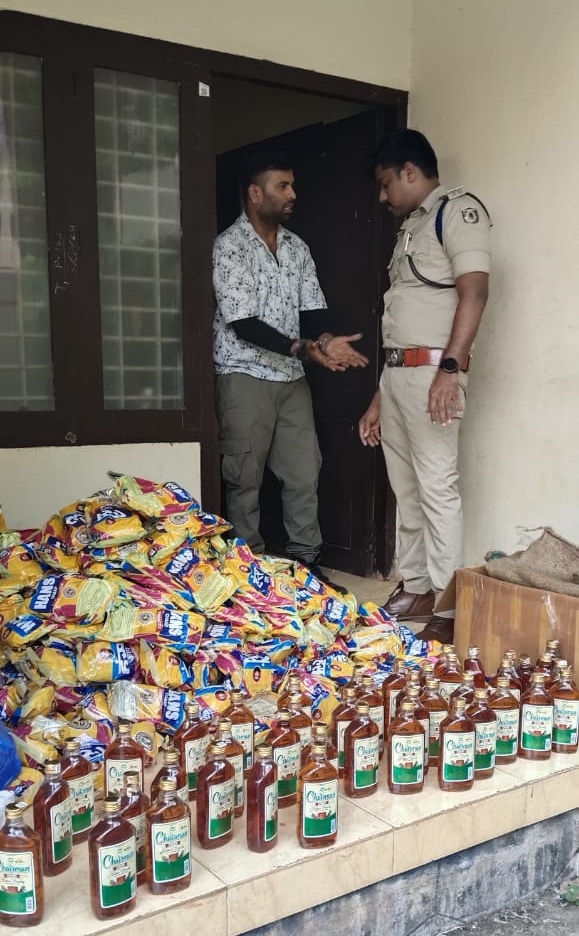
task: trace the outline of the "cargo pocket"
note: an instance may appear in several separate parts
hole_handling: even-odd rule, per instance
[[[257,464],[253,452],[250,440],[241,436],[232,436],[227,438],[219,437],[218,446],[222,459],[222,477],[227,486],[238,488],[253,488],[258,482]]]

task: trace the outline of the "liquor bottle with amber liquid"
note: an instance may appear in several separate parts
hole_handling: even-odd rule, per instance
[[[303,848],[313,848],[329,846],[335,843],[338,832],[338,773],[335,767],[329,763],[326,754],[326,744],[313,742],[309,762],[300,770],[298,782],[298,799],[297,832],[298,841]]]
[[[553,700],[545,688],[545,673],[535,671],[532,676],[530,685],[521,698],[521,706],[518,755],[523,758],[531,760],[544,760],[549,758],[551,754],[553,726]]]
[[[301,754],[301,766],[303,767],[310,759],[312,744],[317,743],[324,743],[326,746],[326,755],[329,762],[338,770],[338,752],[329,735],[329,725],[325,722],[321,721],[313,723],[312,730],[312,743],[302,749]]]
[[[5,807],[5,821],[0,831],[0,924],[22,927],[36,925],[41,922],[44,914],[44,891],[40,834],[24,823],[23,810],[15,804],[11,803]]]
[[[146,815],[147,865],[147,880],[150,891],[154,894],[171,894],[187,888],[191,881],[191,818],[189,806],[177,793],[177,784],[175,779],[162,779],[160,783],[160,790],[157,798],[148,809]]]
[[[475,736],[475,726],[473,722],[466,714],[466,702],[464,698],[458,697],[451,700],[449,716],[440,725],[440,746],[438,768],[438,777],[439,785],[442,790],[451,792],[471,789],[474,780]]]
[[[552,659],[561,656],[560,649],[560,641],[555,638],[547,640],[543,654],[540,655],[535,664],[535,670],[540,667],[542,663],[546,664],[547,661],[542,659],[544,655],[550,655]]]
[[[271,744],[273,752],[273,758],[278,770],[278,808],[284,808],[294,805],[297,801],[297,784],[300,765],[301,748],[300,737],[297,731],[290,724],[291,714],[288,709],[279,709],[277,714],[275,723],[268,733],[266,741]]]
[[[77,844],[88,839],[89,833],[94,823],[94,776],[91,764],[82,756],[79,738],[72,738],[65,741],[64,750],[64,755],[61,761],[61,777],[67,781],[71,796],[73,844]]]
[[[252,851],[260,853],[269,851],[277,844],[278,836],[278,812],[277,767],[273,759],[273,750],[270,744],[266,743],[256,746],[256,759],[247,779],[247,846]]]
[[[512,763],[517,759],[519,731],[520,705],[518,700],[511,688],[511,680],[510,676],[497,677],[496,686],[490,693],[488,701],[490,709],[495,712],[497,718],[496,735],[496,756],[495,761],[496,765]]]
[[[247,777],[253,764],[254,752],[254,738],[255,718],[250,709],[244,704],[242,691],[234,688],[230,693],[230,706],[223,714],[231,720],[233,739],[242,744],[244,751],[244,776]]]
[[[121,796],[121,808],[120,813],[132,826],[135,832],[136,848],[137,886],[146,882],[146,863],[147,853],[146,830],[146,812],[150,806],[150,798],[140,789],[140,777],[138,771],[128,771],[125,775],[125,784]]]
[[[301,693],[290,693],[287,705],[287,707],[290,712],[290,724],[293,729],[296,730],[300,738],[301,749],[311,743],[312,733],[312,719],[301,707]]]
[[[474,689],[475,673],[468,671],[463,671],[461,683],[454,689],[450,696],[450,701],[455,697],[463,697],[468,705],[470,705],[474,699]]]
[[[436,678],[440,678],[440,670],[446,665],[448,653],[456,653],[456,647],[452,644],[443,644],[439,655],[436,659],[434,670],[434,675]]]
[[[569,662],[565,659],[561,658],[554,658],[551,675],[547,675],[545,682],[545,688],[550,693],[551,688],[560,680],[561,670],[569,666]]]
[[[163,752],[163,764],[151,782],[150,793],[151,803],[157,799],[159,793],[161,780],[166,779],[175,779],[177,792],[183,801],[188,804],[189,798],[188,780],[185,768],[182,764],[179,750],[173,747],[168,747]]]
[[[396,700],[398,696],[404,689],[407,683],[408,677],[405,660],[401,659],[396,659],[394,665],[394,671],[387,676],[382,685],[382,693],[384,709],[384,716],[385,732],[387,733],[388,726],[395,716],[395,710]]]
[[[213,849],[229,843],[233,836],[235,787],[235,773],[234,768],[226,756],[226,746],[224,742],[212,742],[207,749],[207,762],[199,769],[196,805],[196,823],[198,840],[203,849]]]
[[[575,753],[578,748],[579,708],[579,691],[573,679],[571,666],[561,667],[559,679],[556,684],[552,685],[549,692],[553,700],[553,734],[552,751],[558,753]]]
[[[485,688],[486,684],[484,668],[480,659],[480,652],[478,647],[474,646],[470,646],[467,650],[467,655],[463,663],[463,672],[472,672],[474,675],[474,688]]]
[[[434,661],[430,660],[425,660],[420,664],[419,676],[421,688],[423,688],[426,684],[426,679],[434,677]]]
[[[429,712],[424,706],[420,697],[421,693],[420,684],[416,682],[406,689],[403,695],[398,696],[396,718],[400,715],[404,702],[411,702],[415,718],[423,728],[424,734],[424,741],[425,747],[423,761],[423,772],[425,777],[427,775],[429,766]]]
[[[379,757],[382,758],[384,753],[384,707],[381,693],[377,688],[371,675],[364,674],[362,678],[357,700],[368,702],[370,717],[377,725],[379,733]]]
[[[533,667],[530,656],[527,654],[521,654],[516,665],[517,675],[521,682],[522,692],[524,692],[529,685],[531,676],[533,671]]]
[[[553,653],[549,651],[544,651],[540,656],[536,663],[534,671],[536,673],[542,673],[547,677],[551,677],[555,657]]]
[[[426,738],[424,726],[418,721],[415,711],[415,702],[411,699],[403,701],[398,714],[390,726],[388,740],[388,786],[391,793],[398,794],[408,794],[420,792],[423,788],[424,782],[424,760],[426,744]]]
[[[304,712],[311,716],[312,697],[308,694],[302,686],[300,675],[298,671],[290,671],[288,675],[287,685],[283,692],[279,695],[277,703],[277,709],[283,709],[288,708],[288,703],[290,694],[301,693],[301,707]]]
[[[331,739],[338,752],[338,766],[340,779],[344,776],[345,766],[344,741],[344,734],[346,729],[356,714],[356,688],[352,686],[345,686],[342,690],[341,697],[342,701],[333,711],[332,716]]]
[[[365,797],[372,794],[376,791],[378,783],[379,746],[378,727],[370,717],[368,704],[364,702],[356,702],[356,714],[346,729],[344,736],[345,770],[344,777],[344,789],[347,796],[355,798]]]
[[[90,833],[88,846],[91,904],[95,916],[100,919],[117,918],[131,911],[136,906],[137,880],[135,831],[130,822],[121,815],[121,800],[118,794],[112,794],[104,798],[102,816]]]
[[[145,751],[142,745],[131,737],[131,725],[127,723],[119,723],[117,730],[117,738],[111,742],[105,750],[104,763],[105,795],[112,793],[120,793],[124,785],[124,776],[127,771],[138,771],[140,775],[140,785],[144,790],[144,763]]]
[[[198,769],[205,763],[207,747],[211,740],[207,723],[201,720],[199,716],[199,703],[195,699],[186,705],[186,720],[174,735],[173,744],[180,752],[181,762],[185,768],[188,780],[189,800],[193,801],[196,797]]]
[[[365,666],[362,664],[354,664],[351,677],[346,686],[348,686],[355,689],[357,695],[362,687],[362,680],[365,673]]]
[[[496,752],[497,716],[488,704],[488,688],[476,688],[474,694],[474,701],[467,707],[466,714],[475,723],[475,751],[474,774],[476,780],[492,776],[494,772]]]
[[[243,815],[245,804],[244,773],[244,749],[241,743],[235,740],[232,733],[232,727],[231,720],[227,717],[220,717],[218,722],[216,739],[225,743],[225,753],[227,758],[234,768],[235,784],[234,816],[237,818]]]
[[[438,765],[440,732],[440,725],[448,715],[449,707],[448,701],[441,696],[439,690],[439,680],[434,677],[427,679],[425,687],[419,697],[422,704],[428,714],[428,762],[430,767]]]
[[[450,700],[452,694],[462,682],[462,678],[463,672],[460,666],[457,654],[449,651],[446,656],[446,660],[440,668],[435,670],[440,681],[439,692],[445,699]]]
[[[45,778],[37,792],[33,802],[34,828],[41,835],[43,871],[45,877],[55,876],[67,870],[72,862],[72,806],[68,783],[61,778],[61,762],[53,761],[44,766]]]
[[[499,678],[509,678],[509,689],[520,704],[522,684],[513,661],[505,655],[502,658],[496,673],[489,679],[489,685],[495,689],[498,685]]]

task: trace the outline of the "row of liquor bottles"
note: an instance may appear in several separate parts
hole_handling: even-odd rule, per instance
[[[71,865],[73,840],[94,842],[123,816],[130,821],[135,839],[135,876],[139,883],[146,878],[154,893],[188,886],[190,878],[190,822],[187,801],[197,799],[197,834],[202,848],[213,848],[227,843],[233,835],[233,817],[244,814],[244,776],[248,778],[247,844],[252,850],[265,851],[277,844],[277,808],[298,803],[297,838],[305,848],[331,844],[338,834],[338,776],[344,777],[344,790],[349,797],[370,796],[378,787],[378,762],[384,750],[384,735],[388,746],[388,786],[393,794],[420,792],[429,766],[437,766],[440,788],[447,790],[466,789],[476,779],[491,775],[495,765],[520,757],[548,757],[551,750],[576,751],[579,695],[565,662],[543,654],[519,703],[523,682],[510,653],[502,660],[489,698],[476,648],[470,649],[462,672],[449,645],[435,664],[427,662],[419,672],[399,665],[377,692],[372,677],[357,670],[328,726],[318,723],[313,726],[298,674],[291,676],[276,722],[253,765],[253,716],[237,690],[232,692],[228,716],[219,720],[215,744],[193,701],[189,707],[187,721],[174,738],[174,748],[164,752],[164,764],[151,786],[152,807],[143,791],[144,750],[130,735],[130,725],[120,725],[118,736],[105,754],[106,809],[98,826],[91,831],[95,814],[91,766],[81,757],[77,741],[69,741],[62,764],[47,764],[45,781],[34,803],[35,825],[43,834],[39,860],[21,847],[11,851],[11,838],[27,840],[36,833],[14,829],[22,822],[20,810],[9,810],[6,827],[0,833],[0,921],[24,925],[40,921],[42,900],[36,895],[43,876],[57,874]],[[115,916],[131,909],[135,898],[123,855],[107,851],[108,846],[91,845],[92,906],[97,916]],[[155,811],[167,807],[173,825],[175,807],[183,802],[187,808],[179,826],[166,833],[156,828]],[[123,869],[113,885],[106,871]],[[36,881],[35,897],[30,898],[30,878]]]

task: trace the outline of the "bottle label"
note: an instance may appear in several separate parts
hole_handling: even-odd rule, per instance
[[[300,759],[301,747],[299,743],[284,747],[275,748],[273,753],[275,762],[278,768],[278,796],[280,800],[289,797],[297,792],[297,780],[300,767]]]
[[[238,755],[228,756],[227,759],[234,769],[234,803],[235,807],[242,806],[244,803],[244,757],[243,753]]]
[[[232,724],[232,735],[235,740],[243,746],[244,750],[244,770],[246,771],[253,766],[254,736],[254,727],[252,722],[248,723],[242,723]]]
[[[429,712],[429,758],[438,757],[439,755],[440,727],[441,723],[448,717],[448,712],[445,710],[433,710]]]
[[[152,861],[153,879],[155,883],[161,883],[175,881],[187,876],[190,872],[190,815],[170,822],[152,823],[151,828]]]
[[[483,723],[475,722],[475,771],[492,768],[495,766],[497,724],[495,720]]]
[[[334,834],[337,828],[338,779],[333,779],[328,781],[314,782],[304,782],[303,786],[302,823],[302,833],[305,838],[319,838]]]
[[[553,742],[562,745],[577,746],[578,738],[579,710],[579,700],[554,699],[553,724]]]
[[[448,702],[453,692],[457,689],[461,682],[459,678],[458,681],[449,682],[441,681],[439,687],[439,693],[443,698],[444,700]]]
[[[70,854],[72,850],[72,823],[71,800],[69,795],[64,801],[51,807],[50,812],[51,835],[52,849],[52,862],[56,864],[66,859]]]
[[[72,817],[72,831],[73,835],[81,833],[92,828],[94,817],[94,784],[92,771],[88,775],[78,778],[67,779],[71,795]]]
[[[302,749],[311,744],[312,734],[312,729],[311,725],[298,727],[292,726],[297,732],[300,738],[300,748]]]
[[[265,788],[264,793],[265,821],[264,825],[265,831],[265,841],[268,842],[276,837],[278,830],[278,796],[277,783],[273,783]]]
[[[140,758],[134,758],[123,760],[116,760],[110,759],[106,761],[105,774],[105,783],[107,795],[121,791],[124,786],[124,774],[129,771],[138,771],[140,779],[140,786],[142,789],[142,775],[143,763]]]
[[[188,785],[189,791],[196,791],[197,787],[197,776],[199,768],[205,763],[206,756],[206,752],[210,739],[208,734],[198,739],[187,741],[184,746],[185,756],[185,765],[188,777]]]
[[[517,753],[518,743],[519,719],[519,713],[518,709],[503,710],[499,709],[495,709],[495,713],[497,717],[496,736],[496,756],[511,756]]]
[[[422,735],[418,734],[409,735],[405,734],[394,734],[391,738],[391,783],[405,785],[423,782],[424,770],[424,739]]]
[[[371,737],[354,740],[353,751],[354,768],[353,772],[354,780],[354,789],[363,789],[377,784],[377,775],[379,759],[379,736],[377,734]]]
[[[136,864],[137,872],[145,871],[146,866],[146,820],[145,813],[128,819],[135,831],[136,847]]]
[[[396,704],[398,697],[404,690],[404,688],[399,688],[391,691],[389,698],[389,721],[392,722],[396,716]]]
[[[379,734],[379,749],[381,753],[384,749],[384,709],[383,705],[371,706],[369,710],[369,715],[372,721],[377,725]]]
[[[444,737],[442,756],[442,776],[444,781],[451,782],[468,782],[472,780],[474,775],[475,731],[470,732],[447,732]]]
[[[123,842],[113,845],[98,848],[99,891],[99,906],[104,909],[121,905],[130,901],[136,896],[136,859],[135,838],[132,836]]]
[[[524,703],[522,707],[521,720],[521,749],[537,751],[551,751],[553,720],[553,706]]]
[[[34,857],[32,852],[0,852],[0,914],[4,913],[25,916],[36,912],[37,906],[34,867]]]
[[[339,767],[344,769],[345,763],[345,747],[344,738],[345,732],[351,721],[345,720],[337,723],[337,739],[338,757]]]
[[[210,787],[208,825],[208,839],[214,840],[228,834],[233,826],[233,815],[235,791],[235,780],[232,778],[221,783],[215,784]]]

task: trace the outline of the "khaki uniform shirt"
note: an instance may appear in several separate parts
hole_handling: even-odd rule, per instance
[[[421,282],[410,269],[408,254],[412,257],[418,271],[427,278],[436,282],[453,284],[458,276],[471,272],[490,272],[490,223],[485,211],[477,201],[468,195],[461,195],[448,201],[443,212],[442,228],[443,246],[439,243],[435,228],[435,221],[441,198],[447,193],[443,186],[439,186],[431,192],[420,206],[405,219],[400,230],[389,266],[390,286],[384,297],[385,307],[382,326],[384,348],[428,347],[445,349],[449,340],[458,301],[457,288],[439,289]]]

